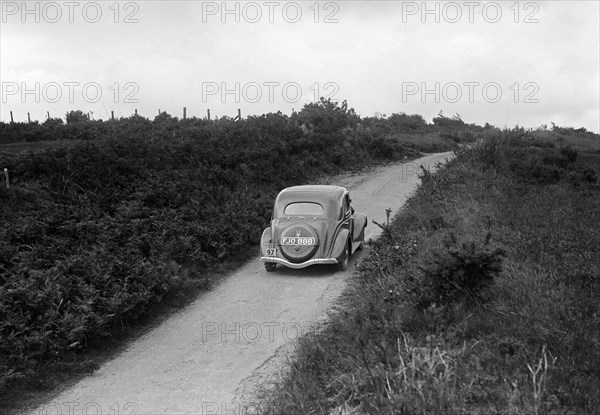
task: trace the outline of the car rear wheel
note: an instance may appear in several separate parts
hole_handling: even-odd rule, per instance
[[[360,240],[360,244],[357,249],[358,251],[362,251],[364,246],[365,241],[364,234],[363,232],[363,236],[361,242]]]
[[[277,264],[275,263],[265,262],[264,264],[267,272],[271,272],[275,271]]]
[[[346,252],[342,261],[343,262],[338,263],[338,269],[341,271],[345,271],[348,269],[349,265],[349,261],[351,253],[351,249],[348,243],[346,247]]]

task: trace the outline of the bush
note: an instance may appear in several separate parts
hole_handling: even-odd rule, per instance
[[[573,162],[574,164],[577,158],[578,152],[578,151],[571,146],[560,147],[560,154],[565,157],[568,162],[572,164]]]
[[[505,255],[505,251],[499,248],[492,248],[489,243],[491,236],[489,232],[483,243],[474,241],[458,242],[454,234],[450,232],[450,237],[443,252],[434,252],[434,257],[430,266],[423,269],[424,275],[424,280],[422,288],[422,299],[421,307],[427,307],[432,304],[443,305],[462,302],[469,304],[475,304],[481,301],[485,290],[493,284],[495,278],[502,271],[502,259]]]
[[[392,114],[388,119],[388,121],[396,131],[403,132],[412,132],[426,128],[427,124],[423,118],[423,117],[417,114],[409,115],[402,113],[397,114]]]
[[[315,132],[326,133],[336,133],[346,127],[354,127],[359,119],[353,108],[348,108],[347,102],[343,101],[341,105],[328,99],[321,98],[319,102],[306,104],[303,108],[297,115],[300,124],[313,127]]]
[[[512,171],[522,180],[542,184],[552,184],[560,181],[567,176],[567,173],[574,170],[574,163],[577,157],[577,151],[569,147],[563,147],[559,149],[546,146],[541,148],[537,147],[514,146],[509,148],[504,158],[508,163]]]
[[[66,115],[66,120],[67,124],[79,123],[83,123],[91,121],[89,115],[84,113],[80,110],[74,111],[76,110],[71,110],[73,111],[69,111]]]
[[[587,183],[594,184],[598,183],[598,175],[595,169],[590,167],[583,169],[582,176],[582,180]]]

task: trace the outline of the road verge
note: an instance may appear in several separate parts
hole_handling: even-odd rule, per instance
[[[333,414],[392,413],[429,413],[442,414],[477,413],[593,413],[600,402],[600,306],[597,299],[600,294],[600,236],[598,232],[600,196],[598,181],[599,149],[591,149],[574,133],[557,141],[543,132],[527,132],[519,129],[494,133],[471,149],[466,149],[437,174],[423,173],[421,187],[390,223],[380,223],[384,230],[341,300],[341,307],[324,329],[302,338],[289,374],[269,400],[264,400],[264,413],[328,413]]]

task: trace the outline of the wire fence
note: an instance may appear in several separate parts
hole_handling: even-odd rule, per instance
[[[240,121],[242,118],[241,111],[238,107],[237,111],[237,115],[232,119],[235,121]],[[182,115],[182,119],[187,119],[187,107],[183,107]],[[15,118],[11,109],[10,114],[10,123],[15,123]],[[211,119],[211,112],[208,108],[206,114],[206,119],[210,121]],[[27,123],[32,123],[30,112],[27,112]],[[113,110],[111,110],[110,120],[115,120],[115,115]],[[51,119],[50,111],[46,111],[46,119]],[[158,109],[158,114],[159,116],[165,112]],[[134,116],[138,116],[138,111],[139,110],[135,109]],[[92,114],[88,112],[87,115],[91,120]]]

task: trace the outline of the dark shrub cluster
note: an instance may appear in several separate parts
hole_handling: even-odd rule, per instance
[[[444,305],[463,302],[469,304],[477,304],[483,299],[486,289],[490,287],[502,270],[502,260],[505,253],[504,249],[491,247],[489,243],[492,234],[487,235],[484,242],[474,240],[458,242],[455,235],[451,233],[444,249],[439,252],[434,252],[432,260],[426,267],[422,268],[423,276],[420,307],[428,307],[433,304]]]
[[[493,168],[498,171],[502,171],[508,167],[522,182],[532,182],[542,184],[550,184],[557,183],[565,178],[569,172],[574,170],[578,152],[575,148],[568,146],[556,147],[552,141],[546,141],[535,137],[520,128],[510,132],[505,132],[492,136],[475,146],[473,154],[478,162],[485,168]]]

